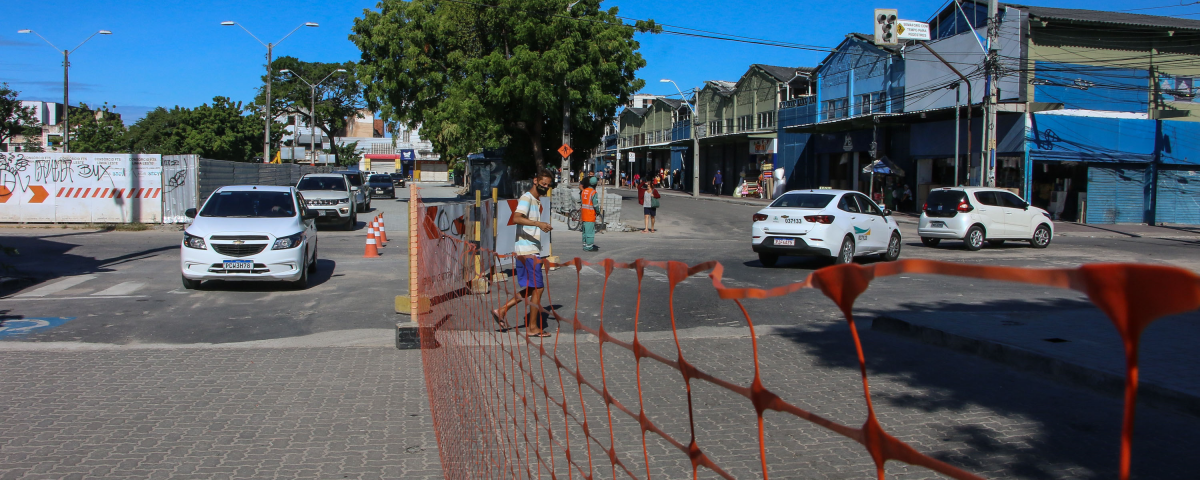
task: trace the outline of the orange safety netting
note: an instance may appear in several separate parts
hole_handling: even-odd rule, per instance
[[[874,279],[901,274],[933,274],[1048,286],[1081,291],[1109,317],[1124,341],[1127,368],[1119,464],[1120,479],[1129,479],[1134,416],[1138,384],[1138,345],[1143,330],[1157,318],[1200,308],[1200,277],[1180,268],[1132,264],[1094,264],[1072,269],[1037,269],[967,265],[925,260],[904,260],[867,266],[852,264],[829,267],[813,272],[803,281],[769,289],[725,287],[722,264],[711,262],[690,266],[676,261],[586,262],[578,258],[555,264],[538,258],[547,282],[541,305],[518,304],[508,318],[522,319],[531,308],[575,331],[545,339],[528,337],[518,328],[499,331],[490,311],[507,301],[517,289],[515,277],[498,281],[485,291],[478,287],[499,264],[513,257],[498,255],[462,238],[463,228],[453,232],[432,223],[436,207],[426,206],[413,194],[411,232],[420,232],[415,242],[418,279],[415,307],[421,332],[425,376],[445,478],[594,478],[599,472],[610,477],[651,478],[648,438],[663,439],[690,463],[694,479],[705,469],[723,478],[735,478],[712,459],[697,439],[694,382],[705,382],[744,398],[757,417],[757,437],[745,441],[757,443],[762,478],[769,478],[764,411],[787,413],[861,444],[873,460],[879,478],[883,479],[885,461],[894,460],[923,467],[957,479],[981,478],[923,453],[888,434],[875,416],[862,345],[851,311],[855,301]],[[786,296],[803,289],[817,289],[838,306],[849,327],[856,351],[867,418],[861,428],[840,424],[783,399],[762,382],[756,325],[741,301]],[[550,268],[572,268],[577,281],[585,266],[604,274],[604,293],[615,271],[626,270],[636,273],[639,310],[643,299],[642,278],[653,268],[668,276],[670,324],[676,350],[666,353],[651,351],[640,337],[635,313],[632,340],[624,342],[605,330],[602,310],[597,329],[580,322],[579,281],[574,290],[574,310],[569,317],[542,306],[551,303]],[[750,384],[739,384],[703,371],[685,357],[676,325],[675,288],[690,276],[707,272],[717,297],[736,303],[750,332],[754,372]],[[687,416],[669,420],[688,423],[687,437],[669,434],[662,421],[652,421],[643,391],[643,360],[671,368],[686,385]],[[623,403],[611,392],[605,356],[633,356],[638,404]],[[580,334],[595,336],[597,358],[583,359],[598,366],[599,375],[587,375],[581,365]],[[632,445],[640,448],[646,470],[633,468],[616,450]],[[641,438],[624,438],[613,425],[621,415],[637,424]],[[602,398],[603,410],[590,409],[584,392]],[[490,213],[478,210],[462,218]]]

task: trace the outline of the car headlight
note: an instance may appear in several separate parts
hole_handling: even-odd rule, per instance
[[[337,203],[349,203],[350,199],[348,198],[342,198],[337,201]]]
[[[290,249],[299,246],[305,239],[305,232],[301,232],[296,234],[276,239],[272,247],[272,250]]]
[[[200,249],[202,250],[207,249],[205,241],[202,237],[192,235],[184,231],[184,246],[195,249]]]

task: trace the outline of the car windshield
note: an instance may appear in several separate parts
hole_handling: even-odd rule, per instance
[[[362,175],[355,173],[345,173],[344,176],[349,179],[352,186],[358,187],[362,185],[363,183]]]
[[[825,208],[835,196],[831,194],[799,193],[789,193],[782,196],[769,206],[776,208],[797,208],[820,209]]]
[[[303,191],[325,190],[330,191],[346,191],[346,186],[345,179],[341,177],[304,177],[297,185],[297,189]]]
[[[372,175],[369,179],[369,183],[391,183],[391,177],[387,175]]]
[[[296,204],[289,192],[269,191],[223,191],[215,194],[206,202],[199,216],[208,217],[280,218],[292,217],[296,215]]]
[[[926,201],[926,210],[954,210],[965,198],[965,193],[960,190],[934,190],[930,192]]]

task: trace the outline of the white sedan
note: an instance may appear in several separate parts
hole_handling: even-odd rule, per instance
[[[788,192],[778,198],[769,206],[753,215],[752,247],[765,267],[773,267],[782,255],[830,257],[836,263],[849,263],[857,256],[880,254],[884,260],[893,261],[899,257],[902,244],[899,228],[890,211],[884,210],[864,195],[856,191],[834,190],[799,190]]]
[[[317,234],[315,226],[316,211],[307,209],[303,196],[293,187],[264,186],[227,186],[219,189],[210,196],[199,211],[190,208],[184,213],[195,220],[185,229],[181,250],[182,284],[187,289],[196,289],[205,280],[256,281],[286,281],[298,288],[306,288],[309,274],[317,272]]]

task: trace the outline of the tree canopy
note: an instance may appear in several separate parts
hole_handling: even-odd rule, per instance
[[[633,38],[635,31],[658,31],[652,21],[627,26],[617,16],[617,8],[601,9],[601,0],[482,0],[470,3],[450,0],[381,0],[378,11],[367,11],[355,21],[351,38],[362,52],[357,72],[368,106],[390,121],[418,127],[443,158],[455,158],[493,146],[505,146],[509,163],[527,172],[545,166],[545,158],[559,158],[554,151],[561,143],[565,99],[569,104],[573,148],[581,153],[600,145],[605,125],[615,116],[616,109],[645,84],[634,75],[645,63]]]
[[[17,135],[25,134],[30,129],[39,125],[33,109],[22,107],[18,98],[19,92],[11,89],[7,83],[2,83],[0,87],[0,143],[6,143]]]
[[[255,161],[262,151],[263,127],[260,117],[252,114],[253,108],[246,107],[240,102],[234,102],[226,97],[216,96],[210,105],[206,103],[193,109],[177,107],[170,110],[159,107],[149,113],[130,127],[126,137],[127,148],[133,153],[194,154],[207,158],[249,162]],[[277,145],[283,134],[283,125],[275,124],[272,128],[272,142]]]
[[[117,153],[127,151],[126,137],[126,129],[119,114],[112,112],[107,104],[102,105],[99,109],[94,109],[85,103],[80,103],[79,108],[70,110],[69,118],[71,129],[70,134],[69,147],[72,152],[105,153]]]
[[[364,105],[361,88],[355,77],[356,64],[352,62],[337,63],[305,62],[289,56],[283,56],[272,61],[272,114],[299,115],[310,125],[315,125],[332,141],[338,132],[346,127],[348,118],[354,118]],[[279,73],[286,69],[310,82],[321,82],[316,88],[316,120],[310,117],[312,88],[291,73]],[[260,87],[254,103],[260,105],[265,101],[264,88]],[[346,69],[344,73],[335,72],[339,69]]]

